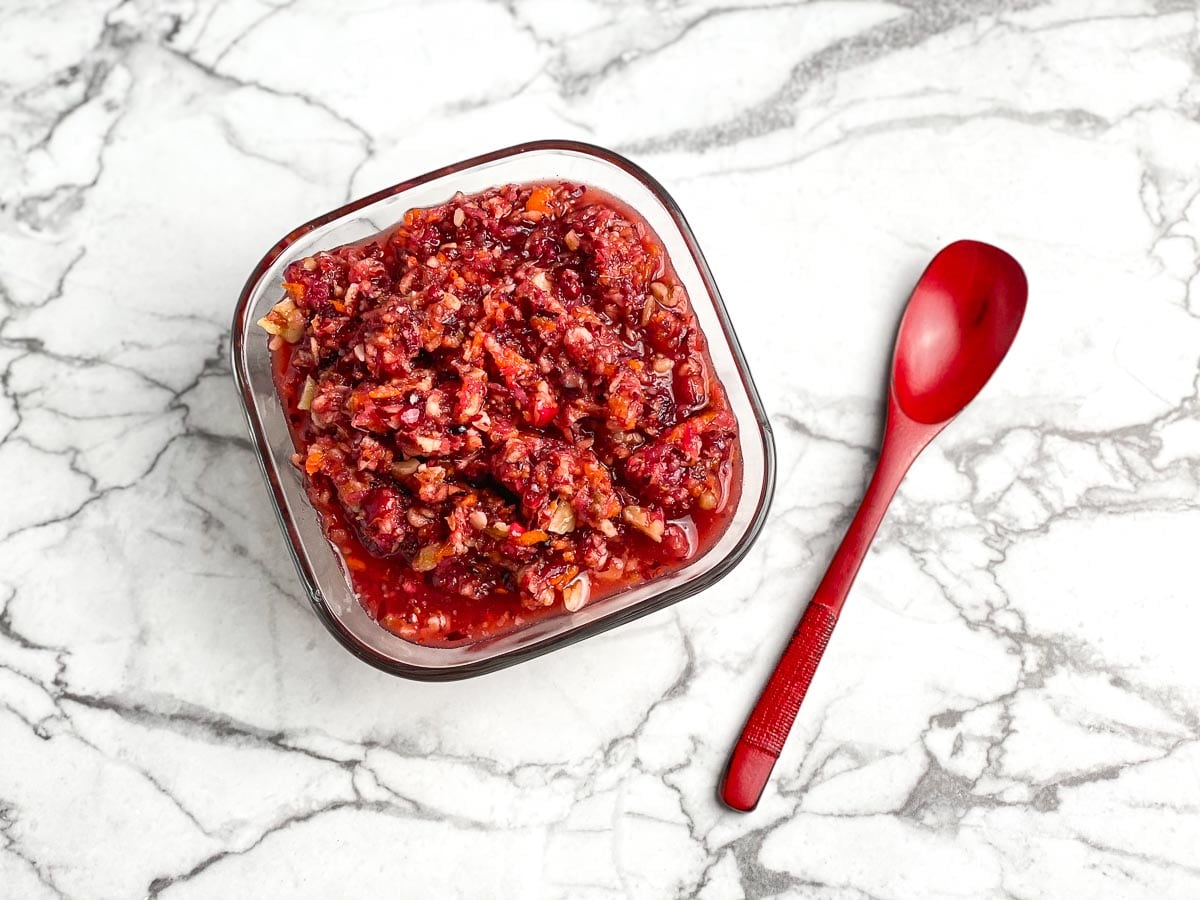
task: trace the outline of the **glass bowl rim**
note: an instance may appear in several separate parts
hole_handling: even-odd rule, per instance
[[[661,183],[636,163],[605,147],[569,139],[548,139],[521,143],[462,160],[388,186],[315,217],[287,233],[266,252],[249,274],[235,306],[230,345],[232,371],[259,467],[265,481],[277,521],[286,538],[285,542],[317,618],[345,649],[362,661],[389,674],[419,681],[447,681],[476,676],[531,659],[611,629],[678,602],[716,584],[743,559],[764,528],[775,490],[776,458],[773,431],[721,295],[692,230],[676,201]],[[249,373],[245,369],[246,313],[254,293],[264,274],[289,247],[308,233],[390,197],[442,177],[450,176],[513,156],[542,152],[577,154],[591,157],[618,168],[635,178],[662,203],[692,257],[714,309],[757,424],[763,452],[763,479],[758,501],[750,523],[736,545],[708,571],[629,607],[536,643],[474,662],[445,668],[417,666],[383,656],[357,638],[329,607],[307,559],[308,551],[294,525],[274,469],[270,447],[258,411]]]

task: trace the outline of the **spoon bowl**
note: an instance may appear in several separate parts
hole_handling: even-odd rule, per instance
[[[735,745],[721,788],[721,799],[734,810],[748,811],[756,807],[829,641],[852,584],[888,506],[907,470],[922,450],[981,390],[1010,349],[1024,314],[1028,284],[1019,263],[1004,251],[981,242],[962,240],[948,245],[933,258],[911,295],[897,335],[889,392],[887,424],[879,460],[861,505]]]
[[[930,263],[912,293],[898,331],[893,366],[892,387],[901,410],[915,421],[929,425],[950,420],[978,394],[1009,350],[1023,317],[1027,296],[1027,282],[1019,263],[1004,251],[979,241],[960,240],[942,249]]]

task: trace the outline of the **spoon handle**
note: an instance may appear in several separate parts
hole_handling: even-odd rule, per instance
[[[922,426],[900,413],[893,400],[889,413],[889,425],[879,462],[858,511],[749,718],[734,748],[721,789],[722,801],[737,811],[750,811],[757,805],[774,765],[781,752],[830,639],[848,593],[891,500],[910,465],[941,426]]]
[[[814,601],[809,604],[779,663],[769,679],[734,748],[721,789],[722,800],[731,808],[745,812],[755,808],[788,736],[836,624],[837,616],[830,608]]]

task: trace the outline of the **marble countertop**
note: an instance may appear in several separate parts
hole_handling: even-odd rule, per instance
[[[1170,0],[808,2],[532,0],[442,2],[191,0],[154,2],[9,2],[0,21],[0,895],[23,898],[263,897],[612,898],[1194,897],[1200,894],[1200,614],[1194,604],[1200,517],[1200,27],[1195,6]],[[289,228],[348,199],[477,152],[547,136],[579,137],[625,152],[666,183],[690,218],[727,300],[776,431],[781,471],[770,523],[748,559],[717,588],[603,636],[482,679],[434,686],[389,678],[345,654],[310,612],[267,502],[227,363],[231,309],[250,267]],[[965,235],[1001,244],[1024,263],[1032,289],[1027,318],[1014,350],[987,390],[916,465],[885,522],[764,801],[750,816],[721,809],[713,791],[731,743],[857,502],[875,457],[891,339],[910,285],[939,246]]]

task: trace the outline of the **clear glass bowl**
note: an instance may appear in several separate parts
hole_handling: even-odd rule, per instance
[[[251,434],[274,507],[306,591],[319,618],[346,649],[364,661],[392,674],[424,680],[453,679],[480,674],[545,653],[663,608],[714,584],[742,559],[764,525],[775,481],[774,443],[768,421],[717,288],[694,237],[676,203],[656,180],[629,160],[603,148],[571,141],[542,141],[508,148],[442,168],[359,199],[302,225],[280,240],[254,268],[238,301],[232,330],[232,360]],[[541,619],[517,631],[452,649],[424,646],[397,637],[372,620],[362,608],[306,494],[300,472],[289,462],[294,451],[284,412],[274,389],[267,336],[254,325],[281,297],[282,273],[288,264],[318,251],[358,241],[395,226],[409,208],[441,204],[458,191],[473,193],[501,184],[553,180],[579,182],[604,190],[636,209],[657,232],[689,296],[708,341],[712,359],[739,425],[743,458],[743,481],[740,499],[725,533],[708,552],[674,573],[631,587],[572,613]]]

